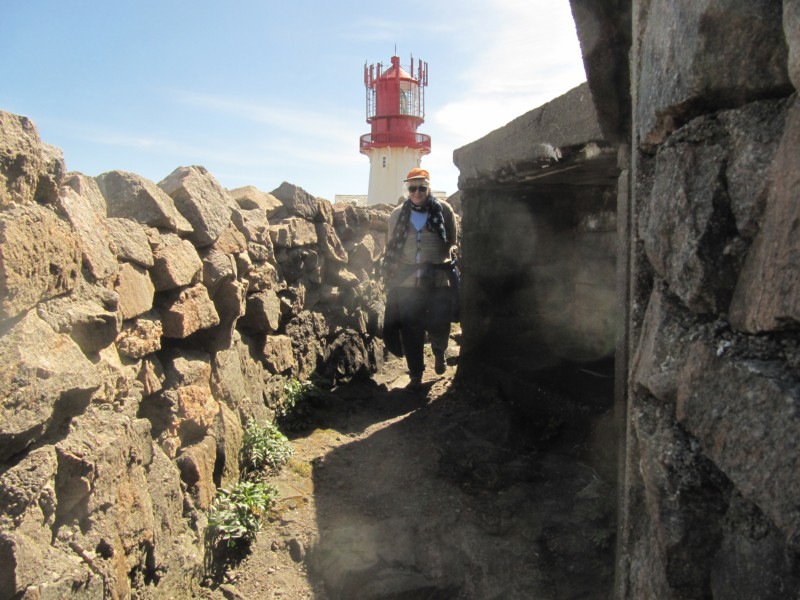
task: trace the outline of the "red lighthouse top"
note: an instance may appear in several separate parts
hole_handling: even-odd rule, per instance
[[[417,127],[424,122],[424,89],[428,83],[428,65],[419,60],[415,71],[413,57],[407,70],[401,67],[399,57],[393,55],[390,67],[384,71],[381,63],[364,67],[364,80],[366,91],[367,122],[371,124],[371,132],[360,137],[360,150],[363,154],[370,149],[385,147],[401,147],[418,149],[424,154],[430,153],[431,144],[430,136],[416,132]]]

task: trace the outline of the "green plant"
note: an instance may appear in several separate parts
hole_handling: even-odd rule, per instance
[[[293,454],[293,449],[288,439],[280,431],[274,423],[268,423],[264,426],[258,425],[255,421],[251,421],[245,429],[242,450],[242,470],[246,473],[267,469],[276,470],[285,464]]]
[[[285,401],[287,405],[294,406],[312,396],[316,390],[316,386],[311,380],[301,381],[292,379],[287,381],[284,387],[286,394]]]
[[[291,379],[284,384],[284,396],[280,407],[276,412],[275,420],[280,424],[282,429],[286,431],[298,431],[308,427],[311,413],[308,400],[319,391],[317,386],[311,381],[302,381]]]
[[[229,548],[241,543],[248,544],[253,541],[260,528],[264,514],[275,502],[278,494],[276,488],[260,481],[250,481],[242,480],[229,489],[220,489],[214,499],[209,516],[209,533],[215,544],[225,543]]]

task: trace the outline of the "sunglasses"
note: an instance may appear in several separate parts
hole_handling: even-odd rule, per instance
[[[414,193],[418,191],[418,190],[421,192],[425,192],[429,189],[428,188],[427,186],[410,186],[409,185],[408,190],[410,193]]]

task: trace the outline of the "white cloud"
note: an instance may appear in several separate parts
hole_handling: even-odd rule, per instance
[[[491,0],[488,9],[484,2],[480,12],[485,18],[479,30],[487,33],[473,37],[473,55],[457,78],[463,86],[458,95],[433,112],[428,128],[436,146],[436,157],[431,155],[429,164],[437,163],[443,174],[451,173],[449,187],[454,191],[458,170],[441,163],[452,160],[452,151],[505,125],[517,117],[559,96],[586,80],[574,24],[568,3],[555,3],[550,0]]]

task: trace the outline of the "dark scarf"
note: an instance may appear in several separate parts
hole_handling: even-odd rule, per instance
[[[400,256],[409,232],[411,211],[422,212],[428,212],[428,217],[426,223],[426,227],[429,231],[438,233],[444,243],[448,243],[444,221],[442,205],[435,197],[429,195],[425,204],[417,207],[408,199],[403,203],[399,217],[391,238],[388,242],[382,268],[384,280],[390,282],[398,269]]]

